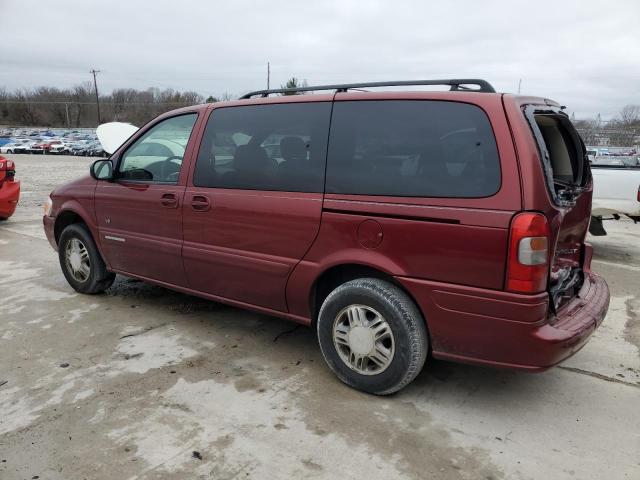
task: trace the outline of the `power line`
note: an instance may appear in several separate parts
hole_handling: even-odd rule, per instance
[[[98,125],[101,125],[100,110],[99,97],[98,92],[96,76],[97,73],[100,73],[100,71],[95,69],[93,69],[89,72],[93,74],[94,85],[95,89],[96,104],[97,108],[97,113]]]

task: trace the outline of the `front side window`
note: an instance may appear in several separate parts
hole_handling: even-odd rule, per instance
[[[416,100],[383,100],[379,101],[352,101],[336,102],[333,112],[327,164],[326,193],[423,197],[486,197],[495,194],[500,186],[500,163],[495,138],[487,116],[480,108],[473,105],[455,102]]]
[[[122,156],[118,170],[118,178],[127,180],[166,183],[178,183],[179,176],[186,147],[198,114],[193,113],[173,117],[162,121],[154,126],[140,137]]]
[[[269,105],[253,105],[215,109],[209,119],[199,152],[193,180],[194,186],[240,189],[304,192],[322,192],[331,104],[327,102],[313,102]]]

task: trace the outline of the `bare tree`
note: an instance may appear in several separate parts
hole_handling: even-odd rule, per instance
[[[630,105],[632,104],[624,106],[619,113],[618,122],[623,126],[631,126],[640,123],[640,105]]]
[[[60,89],[52,87],[41,87],[33,90],[23,89],[10,92],[0,86],[0,124],[21,126],[82,127],[96,127],[96,108],[94,88],[91,81],[66,89]],[[171,89],[162,90],[155,88],[140,90],[129,88],[115,89],[111,94],[100,94],[101,116],[104,121],[117,121],[128,122],[140,126],[162,113],[178,108],[196,104],[203,103],[205,97],[193,91],[182,92]],[[233,98],[228,93],[225,98]]]

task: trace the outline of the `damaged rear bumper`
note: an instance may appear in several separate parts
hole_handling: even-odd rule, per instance
[[[604,318],[608,309],[610,295],[606,281],[586,268],[583,283],[577,295],[563,305],[555,315],[549,313],[549,297],[547,293],[535,295],[522,295],[401,277],[397,278],[418,303],[425,317],[431,340],[433,357],[461,362],[532,371],[542,371],[562,362],[583,347]]]

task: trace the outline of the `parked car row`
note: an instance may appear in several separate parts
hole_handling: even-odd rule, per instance
[[[0,133],[0,153],[7,154],[56,154],[90,156],[105,156],[104,150],[96,136],[94,130],[59,130],[55,131],[45,130],[3,129]]]

